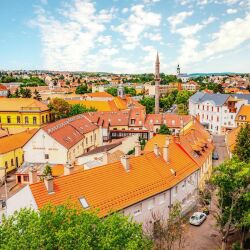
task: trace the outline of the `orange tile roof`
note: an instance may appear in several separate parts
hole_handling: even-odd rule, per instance
[[[105,98],[110,98],[114,97],[110,94],[106,92],[96,92],[94,93],[89,93],[85,94],[86,96],[93,97],[105,97],[103,98],[107,97]]]
[[[118,211],[164,191],[174,186],[192,173],[198,169],[198,165],[175,143],[170,143],[169,148],[169,163],[166,163],[161,156],[155,156],[154,152],[149,152],[141,156],[130,158],[130,171],[126,173],[120,161],[70,175],[61,177],[54,179],[54,193],[49,195],[43,182],[30,185],[31,190],[39,209],[49,202],[55,205],[62,204],[70,200],[80,207],[79,197],[84,197],[92,209],[99,209],[99,216],[105,216],[111,211]],[[176,177],[172,174],[171,169],[176,170]]]
[[[241,122],[250,122],[250,105],[242,105],[237,115],[236,116],[235,120]],[[246,117],[245,120],[241,120],[240,117],[240,116],[244,116]]]
[[[7,91],[7,87],[5,85],[1,84],[0,85],[0,91]]]
[[[237,136],[241,128],[241,126],[240,126],[236,128],[235,128],[229,132],[226,136],[226,140],[227,146],[230,152],[232,153],[234,150],[236,143]]]
[[[0,154],[3,154],[14,150],[20,148],[24,146],[37,131],[37,129],[33,129],[31,130],[27,130],[23,132],[13,135],[8,136],[6,137],[0,138]]]
[[[68,149],[70,148],[83,139],[85,134],[92,131],[97,130],[98,126],[94,124],[84,115],[77,115],[72,117],[59,120],[55,122],[49,124],[43,127],[42,129],[46,131],[48,134],[62,145]]]
[[[0,101],[0,111],[6,111],[4,112],[11,111],[20,111],[25,110],[25,111],[29,110],[38,112],[42,111],[46,111],[49,110],[49,109],[46,104],[43,103],[37,100],[30,98],[1,98]]]

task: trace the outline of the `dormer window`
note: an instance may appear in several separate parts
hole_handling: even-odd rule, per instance
[[[89,205],[87,201],[84,197],[80,197],[79,200],[83,208],[87,209],[88,207],[89,209]]]

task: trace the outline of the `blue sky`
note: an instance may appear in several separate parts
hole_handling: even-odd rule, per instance
[[[0,17],[0,69],[37,69],[60,70],[102,71],[120,73],[135,73],[152,72],[154,68],[154,62],[157,50],[159,51],[161,63],[161,71],[167,73],[175,73],[177,64],[180,64],[182,72],[192,73],[197,72],[250,72],[249,62],[250,54],[250,0],[95,0],[1,0]]]

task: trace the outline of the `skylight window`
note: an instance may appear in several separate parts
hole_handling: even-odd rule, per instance
[[[81,202],[82,207],[86,209],[89,208],[89,205],[87,201],[84,197],[80,197],[82,198],[79,198],[80,204]]]

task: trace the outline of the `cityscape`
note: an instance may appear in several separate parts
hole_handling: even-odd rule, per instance
[[[25,2],[3,0],[0,18],[0,29],[4,35],[0,40],[0,155],[0,249],[65,249],[194,250],[237,250],[250,249],[250,70],[249,66],[250,46],[250,0],[195,1],[191,0],[170,1],[156,0],[97,1],[87,0],[29,0]]]

